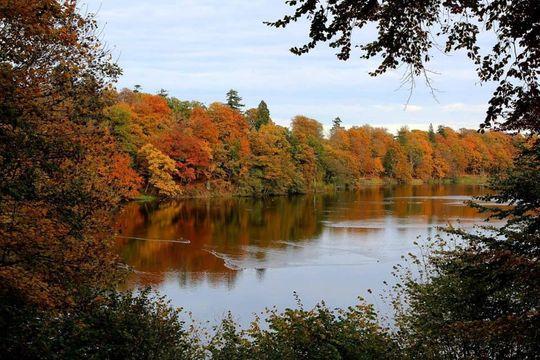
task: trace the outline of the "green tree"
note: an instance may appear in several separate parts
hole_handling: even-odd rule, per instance
[[[77,305],[68,311],[52,312],[34,309],[19,313],[17,321],[9,324],[8,332],[0,338],[3,358],[10,359],[78,359],[82,358],[103,359],[192,359],[202,358],[202,349],[179,317],[180,310],[172,308],[167,301],[146,289],[142,289],[136,296],[129,292],[122,293],[114,290],[93,291],[84,295]]]
[[[431,143],[435,143],[436,138],[434,130],[432,123],[430,123],[428,131],[428,136]]]
[[[317,305],[312,309],[308,310],[303,308],[299,301],[297,309],[287,309],[282,313],[268,309],[264,325],[256,320],[248,331],[241,331],[230,316],[224,320],[209,344],[208,351],[213,359],[357,359],[401,359],[399,350],[388,331],[380,326],[377,320],[377,316],[372,306],[363,303],[341,310],[332,311],[323,303]]]
[[[261,126],[267,124],[271,121],[270,116],[270,112],[267,105],[264,101],[261,101],[258,106],[257,109],[257,118],[255,124],[255,129],[259,130]]]
[[[132,114],[129,108],[120,104],[116,104],[105,109],[105,114],[108,118],[110,120],[113,133],[116,139],[124,151],[128,153],[134,160],[137,152],[137,141],[133,127]]]
[[[330,131],[330,136],[333,136],[339,129],[343,129],[342,125],[341,127],[342,120],[339,118],[341,117],[336,117],[333,121],[333,125]]]
[[[237,91],[233,89],[232,89],[227,92],[226,97],[226,103],[232,108],[236,110],[239,110],[245,106],[245,105],[241,103],[242,99],[239,95]]]
[[[441,125],[439,125],[437,130],[437,134],[442,135],[444,137],[446,137],[447,136],[445,127]]]
[[[176,120],[178,121],[185,121],[189,119],[194,108],[201,108],[205,109],[206,107],[204,104],[198,101],[189,101],[181,100],[175,97],[168,97],[167,102],[169,107],[172,111]]]

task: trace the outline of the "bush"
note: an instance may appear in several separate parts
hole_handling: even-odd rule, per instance
[[[344,310],[340,309],[332,311],[323,302],[310,310],[305,310],[299,302],[299,309],[287,309],[281,314],[274,309],[267,310],[266,319],[262,325],[260,320],[256,319],[248,330],[240,331],[230,316],[224,320],[207,348],[209,353],[213,359],[385,359],[398,358],[398,348],[391,338],[388,330],[381,327],[377,321],[377,317],[371,305],[362,304]]]
[[[1,346],[4,358],[33,359],[188,359],[198,358],[199,347],[178,317],[180,310],[175,310],[164,300],[151,295],[150,290],[144,290],[138,295],[113,291],[93,295],[90,300],[80,300],[76,307],[61,313],[55,313],[51,311],[13,310],[8,314],[7,307],[3,307],[2,335]],[[8,316],[11,321],[6,322]]]

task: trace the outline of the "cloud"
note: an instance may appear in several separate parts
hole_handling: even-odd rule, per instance
[[[423,107],[418,105],[408,104],[376,104],[378,105],[373,105],[373,108],[379,110],[387,112],[395,112],[399,111],[412,112],[419,112],[423,110]]]
[[[98,22],[104,28],[103,37],[119,57],[119,64],[125,71],[117,86],[130,88],[137,84],[142,85],[145,91],[155,92],[162,88],[167,89],[171,95],[184,99],[194,99],[206,102],[223,100],[225,92],[231,88],[236,88],[249,106],[255,106],[262,98],[268,103],[273,117],[286,125],[294,115],[303,114],[317,119],[329,127],[333,118],[340,116],[346,124],[359,125],[366,123],[382,126],[428,126],[430,122],[458,127],[466,126],[474,127],[483,120],[483,107],[490,95],[490,86],[478,87],[473,67],[462,53],[451,56],[435,53],[430,68],[442,74],[432,76],[441,106],[433,98],[430,90],[421,80],[417,81],[410,106],[404,107],[409,95],[407,89],[399,90],[401,70],[392,71],[380,77],[371,77],[367,73],[377,67],[377,60],[362,60],[358,58],[359,53],[354,51],[349,61],[343,62],[336,59],[335,50],[322,46],[307,55],[298,57],[287,51],[292,46],[303,44],[308,39],[306,23],[295,24],[284,30],[264,26],[263,21],[278,19],[291,10],[280,0],[152,0],[85,0],[90,12],[97,11]],[[376,27],[371,27],[354,38],[364,40],[374,37]]]
[[[418,112],[423,110],[422,106],[415,105],[409,104],[407,105],[405,105],[405,111],[414,112]]]
[[[481,104],[475,104],[455,103],[452,103],[441,106],[441,110],[447,112],[460,112],[479,113],[483,113],[487,110],[487,105]]]

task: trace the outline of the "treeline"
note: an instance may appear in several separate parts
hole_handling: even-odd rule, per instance
[[[440,125],[436,132],[430,125],[430,131],[410,130],[404,127],[394,136],[384,129],[368,126],[344,128],[337,117],[329,134],[324,134],[322,123],[304,116],[297,116],[292,119],[290,129],[276,124],[271,119],[269,109],[263,100],[258,107],[242,111],[241,98],[235,90],[228,91],[226,103],[215,102],[207,106],[199,102],[179,100],[162,91],[157,95],[143,93],[137,88],[132,91],[127,89],[109,94],[114,104],[105,109],[105,115],[109,120],[114,136],[124,152],[131,156],[133,169],[139,174],[134,181],[139,183],[143,192],[169,197],[222,193],[245,195],[262,195],[312,192],[328,187],[353,188],[367,179],[389,179],[399,182],[410,182],[416,179],[424,181],[457,178],[464,175],[486,175],[511,167],[519,139],[500,132],[488,132],[481,134],[476,131],[463,129],[458,132]]]

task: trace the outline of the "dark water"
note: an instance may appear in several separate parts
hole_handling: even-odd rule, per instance
[[[368,187],[356,192],[345,192],[333,194],[257,199],[236,198],[232,199],[189,200],[157,204],[131,204],[126,208],[119,221],[122,233],[118,240],[118,250],[124,260],[136,270],[127,286],[151,285],[170,298],[173,304],[191,311],[196,319],[214,321],[222,318],[229,309],[241,323],[247,323],[254,313],[274,304],[279,308],[296,305],[292,292],[297,292],[306,306],[311,306],[323,299],[331,307],[353,305],[360,294],[378,306],[383,306],[376,294],[383,289],[383,281],[392,279],[390,274],[393,265],[399,262],[401,255],[418,251],[413,241],[431,236],[439,231],[437,227],[451,224],[466,227],[481,223],[484,217],[462,203],[474,196],[485,193],[485,187],[469,185],[416,185],[418,186]],[[373,295],[367,293],[367,289],[373,289]]]

